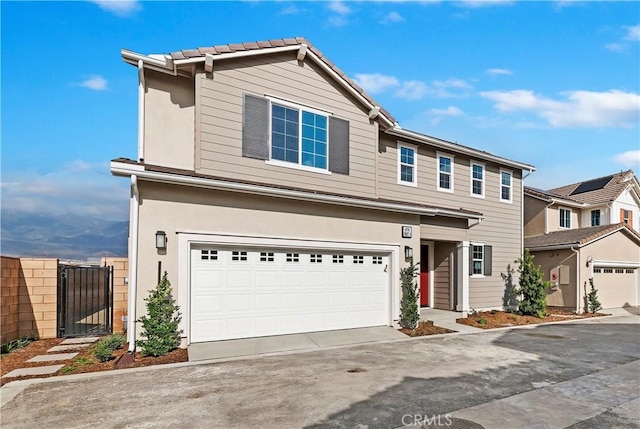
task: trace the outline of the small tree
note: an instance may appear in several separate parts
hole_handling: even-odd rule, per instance
[[[400,319],[399,323],[402,328],[411,329],[415,329],[420,318],[418,304],[419,292],[417,283],[415,279],[419,271],[418,265],[414,263],[413,258],[410,258],[408,266],[400,270],[401,285],[402,291],[400,314]]]
[[[141,317],[138,322],[142,323],[142,331],[140,335],[143,339],[136,343],[141,347],[141,351],[144,356],[161,356],[177,348],[180,344],[180,336],[182,331],[177,328],[181,320],[181,315],[172,295],[171,285],[167,277],[167,272],[165,272],[160,282],[155,289],[150,291],[149,297],[145,298],[147,311],[147,315]]]
[[[519,263],[519,287],[514,291],[520,298],[518,305],[520,314],[525,315],[532,315],[541,318],[545,316],[547,304],[545,288],[550,287],[550,283],[542,280],[543,276],[539,266],[534,265],[533,261],[534,257],[526,248],[524,255],[514,262]]]
[[[602,308],[602,306],[598,299],[597,294],[597,290],[594,285],[593,278],[589,278],[590,290],[587,295],[588,307],[590,313],[594,314]]]

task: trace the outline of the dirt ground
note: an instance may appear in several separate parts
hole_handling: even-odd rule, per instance
[[[143,357],[140,353],[136,353],[134,363],[118,365],[118,360],[127,352],[127,344],[123,348],[114,352],[114,358],[106,362],[102,363],[93,357],[91,347],[81,351],[73,360],[60,362],[66,364],[63,368],[54,374],[41,376],[30,376],[6,378],[0,378],[0,386],[15,380],[22,380],[30,378],[40,378],[64,375],[103,371],[126,368],[138,367],[188,361],[187,349],[177,349],[162,357]],[[0,367],[2,377],[14,369],[52,365],[58,362],[42,362],[31,363],[25,362],[35,356],[47,354],[48,349],[61,343],[63,338],[39,340],[32,342],[25,347],[1,356]]]
[[[434,325],[432,321],[421,321],[416,328],[412,330],[404,328],[398,330],[408,336],[414,337],[439,334],[452,333],[456,331],[454,331],[440,327]]]
[[[457,323],[463,324],[474,327],[485,329],[499,328],[513,326],[537,324],[551,322],[580,319],[603,316],[606,314],[597,313],[593,314],[589,313],[581,314],[575,314],[565,310],[551,309],[547,310],[548,315],[542,318],[538,318],[534,316],[526,316],[502,311],[480,312],[470,315],[466,318],[456,319]]]

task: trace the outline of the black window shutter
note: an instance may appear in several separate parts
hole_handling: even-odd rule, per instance
[[[329,119],[329,169],[331,172],[343,174],[349,174],[349,121],[331,116]]]
[[[484,248],[484,273],[482,273],[486,276],[491,276],[492,274],[492,246],[485,245]]]
[[[264,160],[269,159],[268,147],[269,103],[267,99],[248,94],[244,94],[243,113],[242,142],[242,156]]]

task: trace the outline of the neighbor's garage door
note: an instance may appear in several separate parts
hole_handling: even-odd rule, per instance
[[[598,298],[603,308],[614,308],[638,304],[638,283],[636,269],[628,268],[602,267],[594,267],[594,285],[597,290]]]
[[[358,254],[329,251],[258,249],[234,247],[199,247],[191,249],[191,342],[199,342],[384,325],[390,323],[388,256],[384,254]]]

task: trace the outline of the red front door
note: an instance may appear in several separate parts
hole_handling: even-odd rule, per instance
[[[420,245],[420,252],[420,306],[429,306],[429,278],[428,255],[428,251],[429,247],[426,245]]]

